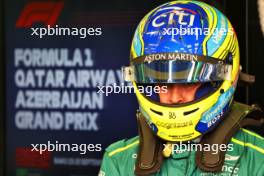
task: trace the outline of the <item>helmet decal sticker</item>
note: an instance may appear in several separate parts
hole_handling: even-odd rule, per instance
[[[165,52],[183,52],[193,54],[202,54],[201,49],[202,48],[201,44],[205,37],[206,36],[202,34],[197,37],[194,33],[187,35],[181,35],[181,33],[176,33],[178,29],[186,30],[184,29],[190,30],[194,28],[198,28],[202,29],[208,27],[207,21],[202,21],[201,18],[206,18],[206,14],[204,10],[199,6],[195,4],[191,3],[187,4],[179,2],[180,3],[168,6],[164,6],[151,15],[149,16],[149,20],[145,26],[143,37],[145,44],[145,54],[150,54],[158,52],[156,51]],[[199,10],[191,10],[190,6]]]
[[[196,128],[196,130],[202,133],[204,133],[204,131],[206,131],[211,127],[216,124],[222,118],[226,112],[227,108],[230,104],[228,103],[230,102],[235,91],[235,89],[234,87],[230,87],[226,92],[221,95],[215,105],[210,109],[203,114],[201,119]]]

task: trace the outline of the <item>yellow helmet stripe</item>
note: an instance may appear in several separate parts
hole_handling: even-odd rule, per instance
[[[225,57],[222,58],[220,57],[222,53],[228,51],[229,49],[230,48],[234,46],[234,35],[230,35],[228,32],[224,41],[217,51],[214,53],[212,57],[213,57],[224,59]],[[231,26],[229,22],[228,23],[228,29],[232,27]]]
[[[199,2],[195,1],[197,2],[192,2],[197,4],[201,6],[202,6],[208,17],[209,26],[210,32],[210,34],[206,36],[204,40],[202,45],[203,47],[203,54],[206,55],[207,55],[207,42],[213,34],[215,27],[216,29],[217,23],[217,19],[218,21],[217,15],[214,10],[213,11],[211,7],[208,8],[207,6],[203,5],[203,3]]]

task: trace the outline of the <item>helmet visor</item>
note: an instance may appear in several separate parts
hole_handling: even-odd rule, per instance
[[[206,82],[227,80],[231,80],[232,65],[220,63],[212,63],[200,61],[190,61],[168,60],[156,60],[149,62],[145,62],[133,65],[129,67],[123,67],[123,76],[126,81],[134,81],[138,83],[187,83]]]

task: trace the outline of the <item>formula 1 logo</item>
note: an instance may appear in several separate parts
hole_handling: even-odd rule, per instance
[[[195,12],[189,9],[182,8],[178,7],[168,7],[158,10],[161,11],[166,10],[166,12],[159,15],[153,19],[152,24],[153,27],[160,27],[166,24],[169,25],[173,25],[171,24],[177,23],[180,25],[188,25],[189,27],[193,26],[195,18]],[[167,11],[168,10],[170,11]]]
[[[19,28],[26,28],[33,27],[31,26],[35,23],[42,23],[46,25],[47,27],[48,25],[53,26],[57,22],[58,16],[59,16],[64,5],[64,2],[60,1],[61,2],[32,2],[27,4],[22,11],[16,23],[16,27]]]

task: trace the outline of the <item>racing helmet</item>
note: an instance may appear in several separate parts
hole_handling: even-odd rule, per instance
[[[164,4],[156,8],[147,14],[140,22],[136,29],[132,43],[130,57],[130,66],[121,68],[125,80],[132,82],[139,105],[139,109],[149,126],[157,136],[164,140],[175,142],[192,140],[199,137],[212,130],[221,122],[229,110],[232,102],[240,70],[239,61],[240,59],[238,41],[234,30],[231,24],[225,15],[215,8],[205,3],[198,1],[180,0]],[[176,104],[165,104],[150,96],[147,96],[138,88],[143,85],[161,85],[180,84],[189,84],[200,83],[206,86],[201,86],[203,90],[196,92],[206,92],[194,100],[186,103]]]

